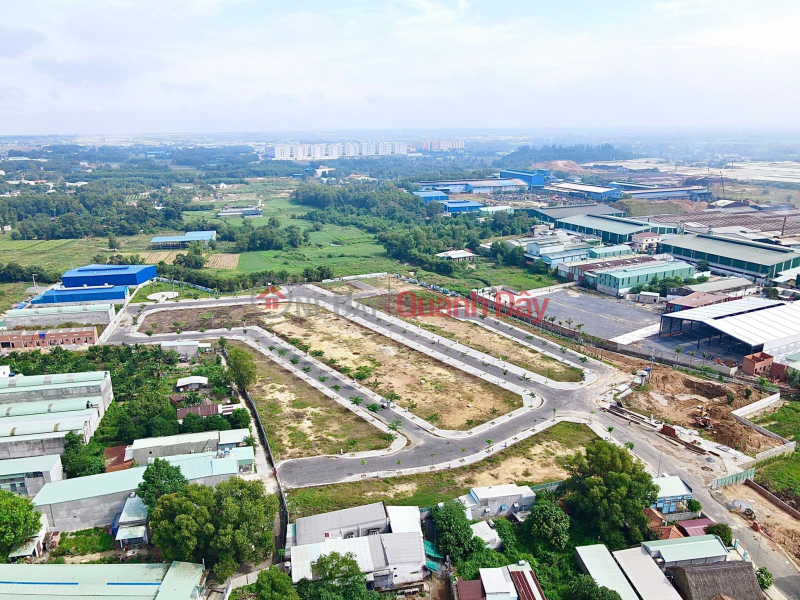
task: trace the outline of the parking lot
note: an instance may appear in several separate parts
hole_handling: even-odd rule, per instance
[[[545,312],[546,317],[556,316],[556,324],[560,320],[572,319],[572,327],[578,324],[583,324],[582,332],[608,340],[624,334],[657,324],[660,320],[659,313],[639,307],[630,302],[596,294],[580,292],[573,289],[564,289],[542,297],[549,299]]]

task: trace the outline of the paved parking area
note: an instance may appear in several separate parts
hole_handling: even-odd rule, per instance
[[[564,289],[539,298],[540,306],[544,297],[550,299],[544,313],[547,317],[554,316],[562,321],[570,317],[573,322],[572,327],[582,322],[584,333],[605,339],[609,339],[659,323],[660,315],[652,311],[637,307],[632,303],[610,297],[580,292],[572,289]]]

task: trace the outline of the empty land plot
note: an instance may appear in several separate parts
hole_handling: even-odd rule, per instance
[[[258,370],[257,381],[248,390],[269,437],[272,450],[277,460],[350,452],[386,449],[392,441],[387,435],[351,412],[247,345],[236,341],[231,341],[229,345],[243,348],[254,357]]]
[[[184,331],[202,331],[213,329],[262,325],[264,314],[253,305],[247,304],[235,306],[214,307],[180,310],[166,310],[148,314],[140,327],[140,332],[165,333],[170,333],[180,329]],[[169,291],[166,287],[164,291]]]
[[[384,501],[391,504],[430,507],[438,503],[467,493],[470,487],[515,483],[532,485],[563,480],[567,475],[565,460],[567,456],[579,450],[597,437],[586,425],[563,422],[472,465],[434,472],[381,479],[371,479],[349,483],[289,490],[288,499],[292,519],[360,505],[370,502]],[[457,448],[451,460],[457,461]]]
[[[211,268],[233,270],[237,268],[240,256],[240,254],[233,254],[220,253],[216,254],[212,254],[207,260],[205,266]]]
[[[156,264],[163,262],[166,264],[172,265],[179,254],[186,254],[174,251],[161,251],[157,252],[153,252],[140,255],[142,259],[148,264]]]
[[[474,323],[462,321],[448,316],[421,316],[404,318],[407,322],[421,327],[438,335],[464,344],[478,351],[557,381],[578,382],[583,380],[583,370],[563,363],[547,355],[530,348]],[[384,312],[397,313],[397,299],[393,296],[381,296],[360,300],[365,304],[375,307]],[[409,298],[404,297],[405,309],[410,309]],[[423,298],[427,308],[428,298]]]
[[[522,406],[522,400],[520,396],[445,364],[330,312],[313,307],[292,304],[267,320],[273,330],[289,339],[294,338],[309,346],[310,350],[324,351],[324,360],[332,360],[335,367],[353,374],[365,384],[385,396],[393,397],[397,403],[439,427],[446,429],[468,429]]]

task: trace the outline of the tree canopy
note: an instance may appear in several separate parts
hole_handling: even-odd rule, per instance
[[[6,558],[11,551],[39,531],[40,525],[40,512],[34,511],[32,501],[5,490],[0,490],[0,562],[5,562]]]
[[[482,543],[477,539],[473,537],[473,532],[465,515],[463,506],[457,499],[444,502],[441,506],[435,506],[431,513],[434,522],[436,537],[436,546],[443,555],[449,556],[455,562],[464,559],[470,554],[482,548]]]
[[[188,483],[179,466],[170,464],[166,459],[156,458],[146,467],[142,477],[142,481],[138,484],[137,494],[149,509],[155,507],[158,499],[165,495],[180,492]]]
[[[250,352],[242,348],[236,347],[230,349],[227,353],[228,372],[231,380],[241,389],[245,388],[255,382],[257,375],[257,367],[254,359]]]
[[[255,585],[256,600],[301,600],[293,586],[291,577],[286,573],[273,566],[273,567],[261,570],[258,575]]]
[[[299,582],[297,588],[297,593],[302,600],[379,600],[382,596],[366,589],[364,573],[362,574],[352,553],[341,554],[333,552],[317,559],[311,566],[316,579],[312,581],[304,579]]]
[[[248,481],[235,477],[219,483],[214,487],[189,484],[178,492],[160,496],[150,517],[154,543],[160,547],[166,560],[180,560],[198,562],[204,559],[213,566],[213,572],[218,579],[223,580],[230,576],[242,562],[260,562],[274,549],[273,525],[279,504],[275,496],[265,494],[263,482],[259,480]]]
[[[540,500],[533,506],[529,515],[524,522],[524,530],[531,538],[535,545],[553,548],[559,550],[563,550],[569,542],[569,531],[570,523],[568,515],[554,503],[546,500]]]
[[[567,493],[566,504],[574,512],[574,516],[599,535],[602,541],[612,547],[623,547],[627,540],[623,532],[627,529],[629,542],[637,542],[642,540],[648,523],[642,511],[656,501],[658,489],[640,461],[624,448],[602,440],[595,440],[586,446],[585,454],[577,453],[568,459],[569,477],[565,480],[564,487]]]
[[[84,443],[83,436],[70,431],[66,434],[65,438],[64,451],[62,457],[62,464],[66,473],[68,478],[79,477],[97,474],[102,472],[104,468],[104,458],[100,456],[98,451],[89,447]]]

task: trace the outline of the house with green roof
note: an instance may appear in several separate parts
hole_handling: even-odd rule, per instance
[[[0,600],[17,600],[21,597],[31,600],[42,600],[72,598],[76,600],[86,600],[94,598],[113,598],[117,600],[198,600],[202,595],[205,583],[205,572],[202,565],[175,561],[165,564],[0,564]]]
[[[122,512],[128,497],[137,489],[147,466],[140,466],[129,469],[58,481],[46,484],[33,500],[34,507],[47,516],[50,528],[61,531],[72,531],[109,525]],[[222,481],[243,473],[251,472],[254,458],[253,448],[248,446],[224,453],[211,452],[164,457],[172,464],[179,466],[184,477],[191,483],[213,486]]]

